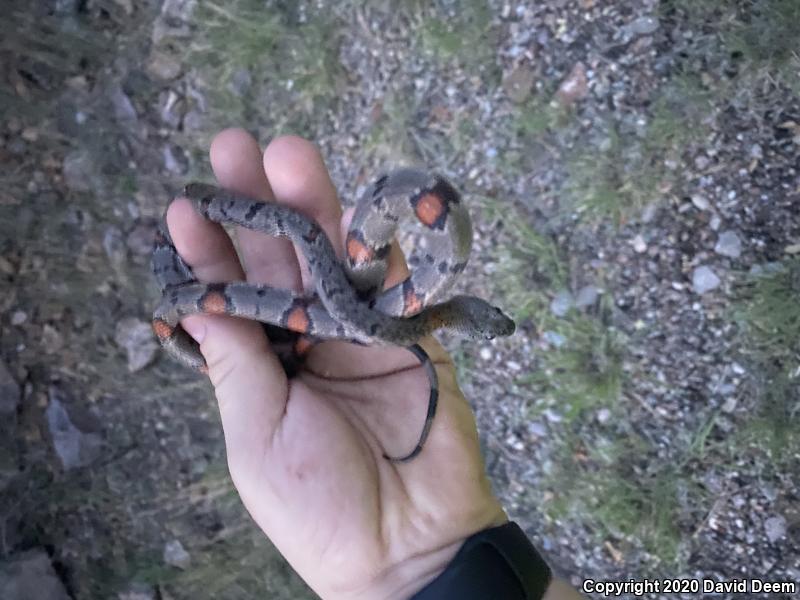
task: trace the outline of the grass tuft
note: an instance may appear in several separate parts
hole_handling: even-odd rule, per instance
[[[696,76],[680,72],[659,90],[651,109],[651,119],[642,132],[623,131],[617,124],[610,124],[606,138],[596,147],[575,153],[568,166],[570,177],[566,187],[576,209],[590,220],[609,219],[619,223],[628,219],[648,204],[655,202],[682,184],[681,171],[678,166],[687,147],[702,141],[710,129],[711,107],[712,96]]]
[[[743,342],[757,378],[754,391],[758,402],[756,413],[742,425],[734,442],[754,445],[764,450],[777,462],[795,459],[800,455],[800,439],[796,434],[800,426],[800,299],[800,258],[793,258],[762,274],[750,277],[740,290],[734,313],[740,326]]]
[[[512,240],[497,250],[498,272],[497,280],[502,294],[510,306],[516,306],[515,317],[520,322],[531,321],[539,333],[557,341],[540,354],[540,369],[521,378],[519,382],[533,389],[533,396],[540,399],[532,413],[538,412],[545,408],[555,408],[569,422],[588,408],[615,405],[620,396],[624,379],[623,365],[624,337],[610,323],[611,308],[608,302],[601,302],[600,310],[589,312],[572,310],[561,319],[551,312],[550,304],[555,295],[568,287],[569,269],[554,241],[535,231],[520,217],[508,217],[508,208],[488,200],[486,206],[490,215],[500,216],[502,208]]]
[[[187,52],[187,62],[196,69],[205,83],[211,102],[209,113],[212,128],[236,120],[274,124],[275,128],[290,127],[308,134],[313,114],[324,114],[324,108],[337,101],[340,84],[344,77],[343,68],[338,60],[340,37],[337,18],[328,14],[299,18],[290,7],[272,6],[257,0],[236,0],[226,3],[211,1],[198,3],[195,15],[198,30]],[[282,106],[277,115],[274,106]]]

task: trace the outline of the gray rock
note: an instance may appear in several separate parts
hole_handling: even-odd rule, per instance
[[[543,332],[542,337],[546,342],[556,348],[562,347],[566,342],[566,338],[558,332],[548,330],[548,331]]]
[[[563,106],[568,107],[586,96],[588,92],[588,80],[585,66],[581,62],[577,62],[574,66],[570,73],[561,83],[555,96]]]
[[[593,306],[599,297],[600,291],[596,286],[590,284],[581,288],[576,294],[575,305],[579,308],[583,308]]]
[[[647,244],[641,234],[637,234],[633,239],[631,243],[634,249],[637,253],[641,254],[647,251]]]
[[[716,253],[735,259],[740,257],[742,248],[741,241],[738,235],[733,231],[728,230],[721,233],[714,248]]]
[[[179,61],[165,52],[158,50],[153,50],[149,58],[146,68],[149,75],[156,79],[166,81],[174,79],[181,73],[181,65]]]
[[[121,230],[113,225],[106,228],[103,237],[103,247],[109,259],[114,266],[119,266],[125,263],[127,258],[127,251]]]
[[[768,539],[772,544],[782,538],[786,535],[787,525],[785,518],[779,515],[768,518],[764,523],[765,532]]]
[[[227,87],[236,97],[243,97],[250,89],[252,85],[252,76],[250,70],[246,68],[241,68],[234,72],[230,78],[230,82]]]
[[[699,210],[704,211],[709,209],[710,205],[709,201],[703,196],[698,194],[691,195],[691,201],[694,206]]]
[[[21,398],[21,393],[19,385],[13,377],[4,362],[0,360],[0,415],[11,415],[15,414]]]
[[[92,180],[94,176],[94,162],[88,152],[81,150],[75,150],[67,155],[64,159],[62,167],[65,183],[72,191],[81,192],[91,191],[92,187]]]
[[[137,225],[129,234],[126,239],[126,245],[130,251],[137,255],[148,256],[152,253],[155,234],[157,228],[155,224],[145,222]]]
[[[43,549],[35,549],[13,557],[9,560],[0,562],[0,588],[3,600],[69,600],[69,596],[53,568],[49,557]]]
[[[122,89],[118,84],[112,88],[109,95],[113,108],[113,113],[116,120],[120,122],[136,122],[138,118],[137,113],[130,98]]]
[[[141,583],[133,583],[124,591],[117,593],[118,600],[155,600],[156,596],[154,588],[149,585]]]
[[[55,451],[64,469],[68,470],[89,465],[100,456],[102,449],[102,437],[96,433],[85,433],[77,428],[73,423],[65,407],[58,398],[58,392],[51,388],[49,404],[45,412],[49,430]]]
[[[166,543],[164,549],[163,558],[166,564],[182,569],[187,568],[191,562],[191,558],[189,554],[182,545],[180,541],[176,539]]]
[[[569,290],[560,290],[552,300],[550,304],[550,309],[553,314],[558,317],[564,317],[574,305],[573,296]]]
[[[703,266],[696,267],[692,274],[692,285],[695,292],[696,293],[701,295],[715,289],[720,285],[721,281],[717,275],[707,266]]]
[[[177,129],[180,125],[186,110],[186,102],[178,93],[173,90],[168,90],[161,93],[159,97],[159,105],[158,110],[161,120],[167,125],[173,128]]]
[[[659,21],[656,17],[650,16],[643,16],[628,24],[627,28],[630,33],[638,36],[649,35],[657,31],[660,25]]]
[[[188,162],[185,155],[180,147],[169,144],[165,144],[162,151],[164,164],[165,167],[169,172],[181,175],[186,173],[188,166]]]
[[[534,421],[528,424],[528,429],[529,433],[536,437],[542,438],[547,436],[548,432],[547,427],[542,422]]]
[[[126,351],[128,362],[128,371],[133,372],[141,370],[154,360],[159,347],[154,338],[150,324],[132,317],[127,317],[119,321],[116,327],[114,340],[117,345]]]
[[[519,104],[524,103],[529,97],[532,92],[535,80],[535,72],[530,66],[523,64],[513,69],[503,80],[502,85],[504,90],[512,102]]]

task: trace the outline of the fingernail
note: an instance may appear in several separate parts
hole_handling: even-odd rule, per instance
[[[206,325],[205,320],[196,316],[187,316],[181,323],[182,326],[187,333],[199,344],[201,344],[206,334]]]

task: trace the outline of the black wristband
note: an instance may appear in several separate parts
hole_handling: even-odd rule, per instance
[[[500,526],[479,532],[467,539],[445,570],[425,588],[413,596],[411,600],[481,600],[499,598],[506,600],[539,600],[544,594],[552,578],[551,570],[516,523],[510,522]]]

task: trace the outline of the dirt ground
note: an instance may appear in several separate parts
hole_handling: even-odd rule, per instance
[[[279,133],[299,133],[318,143],[345,204],[382,168],[415,163],[443,172],[464,191],[476,226],[473,257],[459,288],[491,299],[516,317],[519,332],[510,339],[475,344],[447,337],[465,394],[474,405],[490,477],[504,505],[561,575],[580,588],[585,580],[759,579],[800,585],[800,83],[800,5],[794,0],[675,0],[435,1],[366,1],[51,0],[34,3],[1,2],[0,104],[0,591],[35,581],[38,599],[315,598],[250,520],[229,481],[216,405],[207,382],[160,353],[148,323],[158,293],[148,264],[156,223],[170,198],[190,179],[211,180],[206,153],[211,135],[223,126],[244,125],[265,144]],[[798,597],[787,592],[718,597]]]

